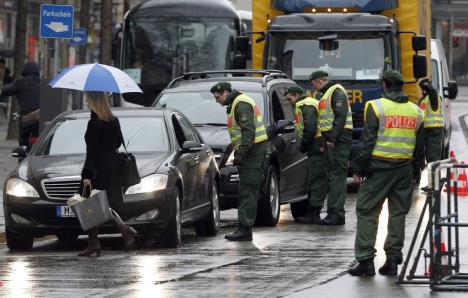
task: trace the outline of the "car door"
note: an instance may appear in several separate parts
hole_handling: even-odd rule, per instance
[[[195,153],[190,152],[186,153],[182,153],[177,160],[175,165],[181,174],[183,179],[183,194],[182,211],[184,211],[193,208],[196,195],[196,185],[195,181],[194,176],[196,176],[198,171],[198,161]],[[171,118],[178,145],[182,150],[183,143],[188,140],[189,134],[186,134],[180,121],[181,117],[180,115],[174,113]]]
[[[296,138],[295,132],[289,132],[285,133],[275,133],[273,140],[274,145],[277,149],[280,166],[280,188],[282,200],[289,200],[299,196],[306,194],[308,172],[307,161],[307,156],[299,152],[299,142]],[[294,113],[292,107],[284,95],[285,90],[290,85],[284,84],[279,84],[272,87],[269,93],[271,102],[273,120],[275,124],[280,120],[287,120],[294,121]]]
[[[178,119],[187,140],[192,141],[198,142],[201,146],[201,150],[193,153],[196,165],[192,169],[194,172],[192,179],[194,195],[193,200],[193,206],[199,206],[207,202],[208,195],[207,191],[211,185],[210,183],[209,170],[211,151],[209,147],[203,143],[201,138],[193,127],[187,119],[180,115]]]

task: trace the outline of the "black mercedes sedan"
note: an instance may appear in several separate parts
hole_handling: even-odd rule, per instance
[[[169,109],[123,108],[112,110],[120,121],[124,138],[129,152],[135,155],[139,172],[142,178],[140,183],[124,190],[124,208],[120,215],[125,222],[136,229],[140,235],[158,237],[170,247],[178,246],[181,241],[181,226],[193,224],[198,235],[216,235],[218,231],[220,210],[218,200],[219,173],[213,152],[189,121],[179,112]],[[64,112],[51,122],[41,135],[38,141],[27,155],[24,149],[19,147],[13,151],[13,156],[24,158],[5,180],[3,198],[7,246],[11,251],[32,249],[34,237],[55,234],[59,240],[71,240],[84,233],[78,221],[65,202],[79,189],[81,169],[84,163],[86,147],[84,137],[90,115],[89,111]],[[100,233],[117,233],[110,224],[100,227]]]

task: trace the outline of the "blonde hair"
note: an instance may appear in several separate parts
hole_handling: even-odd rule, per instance
[[[102,92],[90,91],[89,92],[85,92],[85,97],[88,103],[89,108],[95,113],[96,113],[99,119],[105,121],[109,121],[114,118],[114,116],[111,111],[110,108],[109,101],[109,97],[106,93]]]

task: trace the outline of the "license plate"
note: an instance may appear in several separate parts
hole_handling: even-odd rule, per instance
[[[57,217],[76,217],[71,208],[72,207],[66,206],[56,206],[56,213]]]

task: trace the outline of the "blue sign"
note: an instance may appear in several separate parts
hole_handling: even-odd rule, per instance
[[[69,5],[54,5],[42,4],[40,12],[40,38],[60,38],[71,39],[73,36],[73,24],[74,10],[73,6]]]
[[[79,46],[86,45],[86,28],[77,28],[73,30],[73,37],[70,42],[70,45],[75,46]]]

